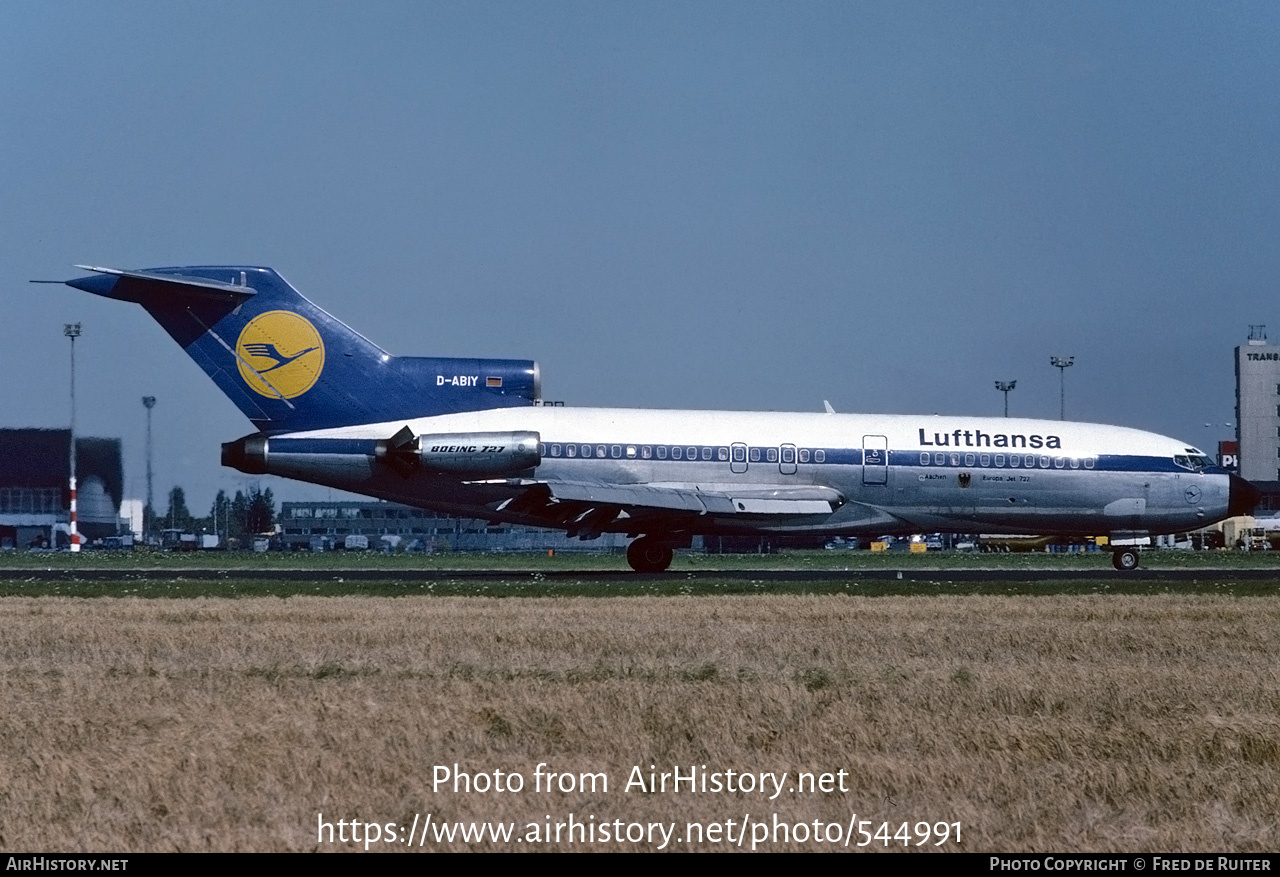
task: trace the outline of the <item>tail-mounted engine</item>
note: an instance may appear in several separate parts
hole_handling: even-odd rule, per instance
[[[300,473],[353,477],[361,470],[368,476],[370,465],[384,465],[406,478],[418,471],[480,480],[506,477],[537,467],[541,462],[539,433],[530,431],[487,432],[415,435],[406,425],[389,439],[309,438],[271,437],[256,434],[222,445],[222,464],[252,474],[279,474],[288,477],[301,477]]]
[[[406,478],[419,468],[430,472],[478,478],[496,478],[512,475],[538,466],[541,461],[538,432],[528,431],[428,434],[415,436],[407,425],[389,439],[375,444],[375,457]]]

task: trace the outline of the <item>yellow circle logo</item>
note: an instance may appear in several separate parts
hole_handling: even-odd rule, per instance
[[[251,320],[240,333],[236,348],[240,375],[247,385],[258,394],[272,398],[290,399],[307,392],[315,383],[323,369],[325,352],[322,339],[313,324],[296,313],[278,310],[264,313]]]

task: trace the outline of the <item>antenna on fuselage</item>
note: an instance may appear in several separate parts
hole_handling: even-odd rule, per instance
[[[830,414],[836,413],[829,401],[823,399],[823,404],[825,413]]]

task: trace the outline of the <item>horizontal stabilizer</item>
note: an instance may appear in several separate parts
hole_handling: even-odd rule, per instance
[[[94,272],[96,276],[85,277],[64,281],[69,286],[110,298],[141,303],[145,297],[159,293],[178,294],[239,304],[256,294],[256,290],[248,286],[246,272],[240,272],[239,284],[192,276],[144,271],[132,271],[77,264],[75,267]]]

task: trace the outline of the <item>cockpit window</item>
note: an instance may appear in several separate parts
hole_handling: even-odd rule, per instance
[[[1173,456],[1174,461],[1176,465],[1194,471],[1200,471],[1214,464],[1206,455],[1198,453],[1187,453]]]

